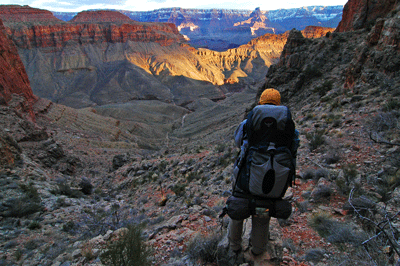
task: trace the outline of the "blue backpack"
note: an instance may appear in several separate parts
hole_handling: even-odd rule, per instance
[[[243,129],[243,138],[242,151],[235,164],[234,176],[235,180],[233,188],[233,196],[245,198],[264,199],[281,199],[284,195],[288,187],[294,182],[296,163],[295,158],[299,142],[298,137],[298,131],[294,129],[294,125],[290,111],[286,106],[260,105],[254,108],[249,114]]]

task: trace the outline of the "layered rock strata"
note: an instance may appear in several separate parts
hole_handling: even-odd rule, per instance
[[[45,10],[34,8],[28,6],[10,5],[0,5],[0,17],[5,24],[14,23],[47,23],[45,24],[54,23],[64,23],[63,21],[58,19],[54,16],[52,12]]]
[[[36,99],[32,91],[28,77],[23,64],[19,56],[18,51],[13,42],[8,39],[2,22],[0,19],[0,104],[8,105],[12,99],[14,94],[24,97],[19,107],[22,111],[30,113],[31,118],[33,119],[32,106]]]

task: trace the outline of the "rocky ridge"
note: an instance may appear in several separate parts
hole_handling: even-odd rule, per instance
[[[0,12],[0,16],[4,24],[11,23],[22,23],[20,22],[27,23],[32,22],[39,23],[43,22],[47,24],[52,23],[63,23],[63,21],[58,19],[54,16],[52,12],[45,10],[34,8],[28,6],[12,5],[1,5]]]
[[[171,44],[184,42],[183,38],[179,33],[173,24],[163,23],[141,23],[132,20],[120,13],[115,11],[92,11],[82,12],[77,15],[71,23],[54,23],[56,19],[49,11],[17,6],[13,6],[12,11],[9,10],[8,6],[1,6],[0,11],[0,18],[3,19],[7,27],[7,33],[19,49],[48,48],[55,48],[59,49],[65,47],[68,42],[81,44],[106,43],[125,43],[129,41],[136,42],[154,42],[166,46]],[[25,16],[29,9],[30,11],[38,16],[44,16],[38,20],[40,24],[37,23],[35,16],[27,18]]]
[[[335,28],[341,19],[343,7],[339,6],[326,7],[320,6],[312,6],[295,9],[288,9],[261,11],[258,7],[255,11],[245,10],[208,10],[186,9],[181,8],[161,9],[152,11],[140,12],[120,11],[133,19],[138,21],[149,22],[155,21],[160,22],[170,22],[175,24],[178,28],[180,32],[189,38],[189,42],[193,47],[206,48],[213,50],[222,51],[248,43],[252,39],[263,35],[269,33],[281,34],[293,28],[302,30],[309,25]]]

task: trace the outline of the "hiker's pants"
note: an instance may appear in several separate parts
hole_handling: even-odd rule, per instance
[[[252,215],[251,222],[252,220],[252,228],[250,237],[250,241],[252,248],[253,253],[257,255],[263,253],[266,249],[269,237],[269,227],[270,217],[266,218],[262,218]],[[231,218],[229,225],[228,232],[228,236],[230,248],[234,251],[241,249],[242,236],[243,228],[243,220],[232,220]]]

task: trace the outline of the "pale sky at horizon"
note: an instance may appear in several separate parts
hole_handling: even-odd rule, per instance
[[[176,7],[200,9],[210,9],[214,8],[219,9],[242,9],[253,10],[259,6],[262,11],[271,10],[297,8],[307,6],[330,6],[345,5],[348,0],[300,0],[296,1],[292,0],[273,1],[259,0],[250,1],[246,0],[224,0],[220,1],[210,0],[195,1],[181,0],[0,0],[1,5],[9,4],[24,5],[28,5],[31,7],[49,10],[51,11],[72,12],[78,12],[91,9],[113,9],[135,11],[146,11],[164,8]]]

